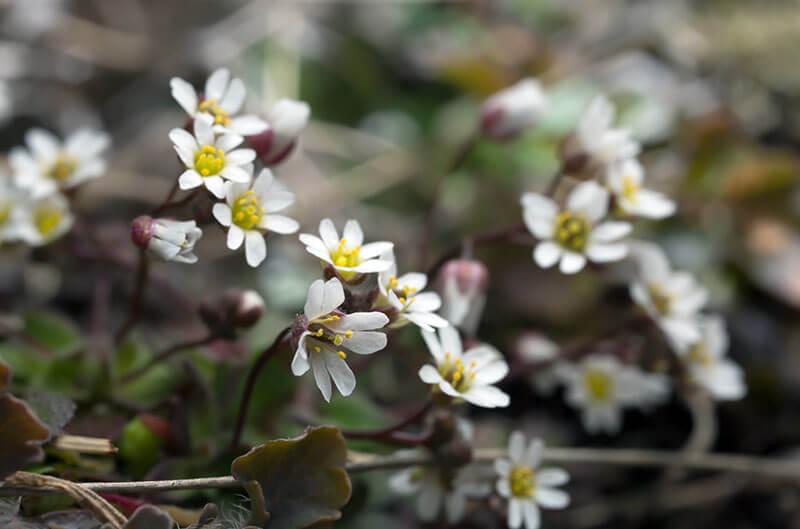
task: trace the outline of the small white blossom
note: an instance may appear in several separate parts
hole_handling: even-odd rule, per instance
[[[216,203],[213,208],[213,215],[221,225],[228,228],[227,245],[229,249],[236,250],[244,243],[247,263],[253,267],[258,266],[266,257],[267,250],[263,232],[270,231],[282,234],[295,233],[299,228],[297,221],[283,215],[275,214],[291,205],[294,201],[294,194],[285,190],[274,180],[272,172],[264,168],[252,184],[229,182],[225,184],[225,203]]]
[[[505,377],[509,370],[508,366],[501,353],[489,345],[483,344],[464,351],[461,339],[457,330],[451,326],[439,329],[438,339],[434,332],[422,330],[422,335],[436,365],[425,364],[419,371],[419,375],[423,382],[433,385],[445,394],[456,399],[462,399],[474,405],[487,408],[506,407],[510,402],[509,396],[494,385]]]
[[[617,242],[631,231],[631,224],[620,221],[601,221],[608,212],[609,193],[596,183],[589,180],[578,185],[567,196],[565,208],[561,209],[551,198],[535,193],[525,193],[522,198],[524,221],[529,231],[540,240],[533,253],[534,261],[543,268],[548,268],[560,261],[560,269],[563,274],[574,274],[583,269],[587,260],[600,263],[621,260],[628,254],[627,244]]]
[[[447,524],[454,524],[460,521],[465,515],[468,499],[485,497],[491,490],[491,486],[481,479],[482,470],[475,466],[462,467],[453,475],[452,471],[434,466],[428,467],[412,467],[393,475],[389,482],[390,488],[400,495],[417,495],[416,510],[419,517],[424,522],[435,522],[443,508]],[[409,455],[418,455],[418,451],[403,452]]]
[[[583,152],[590,156],[592,164],[605,168],[614,164],[637,156],[640,150],[639,143],[633,138],[630,129],[612,128],[615,110],[608,98],[603,95],[599,95],[592,101],[576,126],[575,136]]]
[[[485,304],[488,284],[488,269],[482,262],[471,259],[460,258],[448,261],[442,266],[437,278],[437,287],[442,295],[442,305],[440,314],[452,324],[458,327],[468,335],[474,335],[478,328]]]
[[[717,316],[705,316],[700,319],[701,339],[682,352],[681,357],[685,360],[692,382],[704,388],[717,400],[738,400],[745,396],[747,389],[741,367],[726,357],[728,346],[728,335],[723,318]]]
[[[375,273],[386,270],[392,265],[392,261],[380,258],[381,255],[393,249],[393,242],[375,242],[363,245],[364,235],[360,225],[356,220],[347,220],[341,239],[331,219],[326,218],[321,221],[319,227],[320,237],[309,234],[302,234],[298,237],[302,243],[306,245],[306,250],[324,262],[332,266],[345,280],[349,280],[360,274]]]
[[[435,313],[441,307],[441,298],[434,292],[422,292],[427,284],[427,276],[422,273],[407,273],[398,277],[394,253],[390,251],[383,254],[381,258],[393,262],[390,267],[379,274],[378,285],[384,301],[397,311],[398,320],[390,326],[398,327],[411,322],[425,330],[432,331],[434,327],[438,328],[448,326],[448,321]]]
[[[247,115],[237,116],[245,101],[246,91],[243,81],[238,78],[231,78],[228,69],[221,68],[216,70],[208,77],[203,94],[198,95],[191,84],[180,78],[174,77],[170,82],[171,92],[173,97],[193,120],[200,114],[210,118],[216,132],[230,132],[244,136],[257,134],[267,129],[267,124],[255,115]]]
[[[632,158],[609,166],[606,181],[608,187],[615,197],[617,207],[626,214],[655,219],[661,219],[671,216],[675,211],[675,203],[661,193],[643,188],[644,174],[644,169],[636,159]]]
[[[540,84],[536,79],[528,78],[494,94],[485,101],[481,109],[481,123],[484,133],[493,138],[499,140],[510,138],[515,136],[525,129],[534,125],[541,115],[546,103],[546,97]]]
[[[6,242],[10,242],[17,241],[20,237],[19,230],[24,218],[28,202],[28,198],[27,194],[12,184],[9,178],[4,175],[0,175],[0,245]]]
[[[204,186],[217,198],[223,198],[225,193],[224,180],[247,184],[252,178],[252,163],[255,158],[255,152],[250,149],[234,149],[244,141],[240,135],[227,133],[216,137],[210,121],[204,115],[198,115],[194,121],[194,135],[181,128],[172,129],[169,134],[176,152],[187,169],[179,177],[180,189],[186,190]]]
[[[301,133],[307,125],[310,117],[310,106],[305,102],[287,99],[281,99],[276,102],[267,113],[268,128],[262,133],[250,139],[251,143],[257,151],[260,160],[266,165],[270,166],[278,164],[287,159],[297,144]]]
[[[521,432],[516,431],[510,435],[508,450],[508,458],[500,458],[495,461],[495,469],[499,477],[496,484],[497,492],[508,501],[508,524],[511,529],[519,529],[524,523],[525,529],[538,529],[541,523],[540,507],[550,509],[562,509],[568,506],[570,499],[567,493],[557,488],[569,482],[569,473],[559,468],[540,468],[544,445],[540,439],[534,439],[526,446],[525,437]]]
[[[61,193],[54,193],[41,198],[31,200],[25,203],[18,219],[17,236],[23,241],[32,246],[41,246],[47,244],[60,237],[70,230],[74,222],[74,218],[71,212],[68,200]]]
[[[13,170],[16,185],[29,191],[35,199],[52,193],[73,188],[88,180],[102,176],[106,170],[106,162],[102,154],[110,144],[110,138],[106,133],[87,129],[81,129],[69,135],[63,143],[54,135],[45,130],[36,128],[28,131],[24,137],[28,148],[16,147],[9,153],[9,162]]]
[[[345,314],[337,310],[345,299],[344,287],[336,277],[326,282],[317,279],[310,287],[304,310],[304,316],[306,320],[305,331],[301,334],[291,367],[294,375],[299,376],[311,369],[317,385],[326,401],[330,401],[332,391],[331,378],[340,393],[344,396],[350,395],[356,386],[356,379],[346,361],[347,355],[351,353],[367,355],[383,349],[388,342],[385,334],[375,330],[383,327],[390,321],[385,314],[378,312],[361,312]]]
[[[669,394],[669,386],[666,378],[660,375],[646,373],[636,367],[624,365],[614,356],[603,354],[594,354],[586,357],[578,364],[560,363],[557,369],[557,375],[567,386],[566,400],[571,406],[583,410],[582,420],[587,432],[615,434],[620,430],[622,422],[622,409],[628,407],[646,407],[661,401]]]
[[[638,243],[632,247],[632,253],[638,266],[638,273],[630,288],[631,297],[660,327],[674,347],[682,349],[699,340],[701,336],[696,317],[707,301],[707,292],[690,273],[679,271],[673,271],[664,253],[657,245],[646,243]]]
[[[202,236],[202,231],[194,220],[188,221],[180,221],[161,218],[157,219],[150,219],[149,227],[145,225],[144,229],[147,230],[143,236],[147,239],[144,246],[149,254],[165,261],[172,261],[191,264],[197,262],[198,258],[193,252],[196,243]]]

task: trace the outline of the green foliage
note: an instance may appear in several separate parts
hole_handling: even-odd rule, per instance
[[[54,313],[48,312],[30,312],[24,316],[24,332],[52,352],[59,354],[68,354],[74,352],[82,346],[82,339],[79,331],[72,321]]]
[[[119,450],[118,455],[123,462],[127,471],[133,475],[140,476],[145,474],[159,459],[161,447],[163,443],[162,439],[146,426],[142,420],[137,417],[128,423],[124,428],[119,441]]]
[[[350,500],[352,485],[345,469],[347,451],[344,440],[338,429],[331,427],[310,428],[300,437],[270,441],[237,458],[232,464],[231,473],[238,480],[243,483],[251,498],[252,506],[251,524],[272,529],[301,529],[317,523],[335,521],[341,516],[340,509]]]

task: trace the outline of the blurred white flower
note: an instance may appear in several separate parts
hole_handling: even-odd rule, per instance
[[[245,101],[246,91],[243,81],[238,78],[231,78],[229,71],[223,67],[215,71],[208,77],[203,94],[198,95],[192,85],[181,78],[173,77],[170,82],[171,92],[173,97],[193,120],[199,115],[204,115],[212,119],[214,130],[219,133],[229,132],[243,136],[257,134],[267,129],[267,124],[255,115],[247,115],[237,116]]]
[[[515,431],[510,436],[508,450],[508,458],[500,458],[495,461],[495,469],[499,477],[496,484],[497,492],[508,501],[508,524],[511,529],[521,528],[524,523],[526,529],[538,529],[541,523],[540,516],[540,507],[551,509],[562,509],[568,506],[570,499],[567,493],[557,488],[569,482],[569,473],[559,468],[540,468],[544,445],[540,439],[534,439],[526,446],[525,437],[521,432]]]
[[[341,282],[336,277],[325,282],[319,278],[309,287],[307,300],[304,308],[305,330],[299,337],[298,344],[291,366],[293,375],[301,376],[311,368],[317,385],[326,401],[330,401],[332,391],[331,378],[342,396],[350,396],[356,385],[356,379],[346,361],[348,353],[363,354],[371,354],[384,348],[388,342],[385,334],[375,330],[383,327],[390,321],[385,314],[378,312],[362,312],[345,314],[337,310],[346,298]]]
[[[39,198],[54,192],[73,188],[88,180],[102,176],[106,170],[106,162],[101,154],[110,146],[110,137],[104,132],[81,129],[69,135],[63,143],[54,135],[45,130],[36,128],[28,131],[25,136],[27,147],[14,147],[9,154],[9,162],[13,170],[16,185],[31,192],[34,198]]]
[[[704,388],[717,400],[738,400],[745,396],[747,389],[744,379],[744,374],[740,366],[726,357],[728,346],[728,336],[724,320],[719,316],[705,316],[700,319],[701,339],[682,352],[681,357],[685,360],[692,382]]]
[[[423,273],[407,273],[398,277],[394,253],[390,250],[382,255],[382,259],[391,261],[392,265],[386,270],[379,273],[378,286],[384,302],[396,310],[398,319],[389,326],[398,327],[411,322],[423,329],[430,331],[434,328],[445,327],[449,325],[445,319],[435,313],[441,307],[441,298],[434,292],[422,292],[427,284],[427,276]]]
[[[136,245],[147,250],[149,254],[162,260],[179,262],[192,264],[198,261],[197,256],[193,253],[195,244],[202,236],[202,231],[194,220],[188,221],[179,221],[161,218],[155,219],[148,216],[142,216],[135,219],[132,224],[131,238]]]
[[[227,133],[215,137],[210,120],[201,114],[194,118],[194,135],[181,128],[174,128],[169,134],[176,152],[187,169],[179,177],[180,189],[186,190],[204,186],[217,198],[223,198],[225,194],[224,180],[246,184],[252,180],[252,163],[256,153],[250,149],[234,149],[244,141],[240,135]]]
[[[638,273],[630,287],[630,292],[633,299],[658,324],[673,346],[680,350],[699,340],[701,336],[696,317],[707,301],[707,292],[690,273],[679,271],[673,271],[663,251],[655,244],[640,242],[632,245],[631,251],[638,267]]]
[[[527,78],[490,96],[483,104],[481,108],[481,126],[485,135],[497,140],[502,140],[514,137],[525,129],[534,125],[541,115],[546,104],[546,97],[540,83],[532,78]]]
[[[19,218],[17,232],[19,239],[32,246],[40,246],[50,243],[70,230],[74,222],[74,218],[71,212],[68,200],[58,192],[38,199],[33,199],[25,204]]]
[[[608,169],[606,179],[607,186],[615,197],[617,207],[626,214],[655,219],[661,219],[671,216],[675,211],[675,203],[661,193],[643,188],[644,169],[635,157],[627,160],[613,164]]]
[[[13,185],[9,178],[4,174],[0,174],[0,245],[6,242],[13,242],[20,238],[19,230],[21,224],[24,220],[28,198],[26,193]]]
[[[637,156],[640,150],[640,144],[633,138],[630,129],[612,128],[615,110],[613,106],[606,96],[600,95],[593,99],[576,126],[575,137],[582,151],[589,156],[593,165],[598,165],[602,168],[606,168],[611,165]]]
[[[216,203],[213,208],[213,215],[221,225],[228,228],[227,245],[229,249],[236,250],[244,243],[247,263],[253,267],[258,266],[266,257],[267,250],[263,232],[270,231],[282,234],[295,233],[299,228],[297,221],[283,215],[275,214],[291,205],[294,201],[294,194],[285,190],[274,180],[272,172],[264,168],[252,184],[232,182],[225,183],[225,203]]]
[[[486,344],[478,345],[464,352],[461,339],[457,330],[451,326],[439,329],[438,336],[433,332],[423,330],[422,335],[436,365],[426,364],[419,371],[419,375],[423,382],[433,385],[445,394],[456,399],[461,399],[474,405],[487,408],[506,407],[510,402],[509,396],[494,385],[505,377],[509,370],[508,365],[500,352]]]
[[[375,242],[363,245],[364,234],[357,220],[347,220],[341,239],[334,224],[331,219],[326,218],[321,221],[319,227],[320,237],[309,234],[302,234],[298,237],[302,243],[306,245],[306,250],[310,253],[331,266],[346,280],[352,279],[360,274],[375,273],[386,270],[392,266],[392,261],[380,258],[381,255],[393,249],[393,242]]]
[[[668,379],[662,375],[648,374],[636,367],[624,365],[614,356],[603,354],[594,354],[586,357],[578,364],[560,363],[557,369],[557,375],[567,387],[566,400],[572,406],[583,410],[582,421],[587,431],[591,433],[604,432],[610,434],[615,434],[620,430],[622,422],[622,410],[626,407],[646,407],[664,400],[669,393]]]
[[[428,467],[413,467],[405,469],[392,476],[388,484],[394,492],[404,495],[417,495],[416,510],[420,519],[425,522],[435,522],[443,508],[447,524],[455,524],[464,517],[468,499],[484,497],[490,493],[491,487],[487,482],[482,480],[481,469],[476,466],[468,466],[460,468],[454,473],[450,468]],[[410,455],[417,455],[421,452],[412,450],[400,452]]]
[[[448,261],[441,268],[437,278],[437,286],[442,295],[442,305],[440,313],[445,319],[469,335],[474,335],[479,325],[486,299],[486,292],[488,285],[488,269],[482,262],[471,259],[458,258]]]
[[[521,199],[524,221],[529,231],[540,240],[533,253],[534,261],[543,268],[548,268],[560,261],[560,269],[563,274],[574,274],[583,269],[587,260],[595,262],[608,262],[623,259],[628,253],[627,244],[616,242],[631,231],[630,223],[619,221],[601,221],[608,211],[609,196],[607,191],[591,180],[577,185],[570,193],[566,200],[565,208],[561,209],[551,198],[535,193],[525,193]]]
[[[287,99],[281,99],[275,103],[267,113],[268,128],[257,135],[248,138],[249,143],[256,151],[259,158],[265,165],[270,166],[276,165],[286,160],[294,150],[299,140],[300,135],[307,125],[310,117],[310,106],[305,102]]]

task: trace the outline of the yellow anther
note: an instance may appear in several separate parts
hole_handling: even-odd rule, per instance
[[[331,254],[331,259],[334,264],[339,267],[354,267],[360,264],[360,245],[352,248],[345,248],[346,240],[342,238],[336,248]]]
[[[341,350],[339,350],[338,352],[337,350],[337,354],[342,360],[346,359],[347,356],[345,352]]]
[[[530,498],[533,494],[535,487],[535,473],[531,468],[523,466],[518,466],[511,469],[509,476],[509,482],[512,495],[518,498]]]
[[[6,201],[7,202],[0,202],[0,226],[6,223],[10,217],[12,207],[10,202]]]
[[[203,177],[213,176],[219,174],[225,166],[225,154],[222,150],[210,145],[204,145],[196,152],[194,162],[195,170]]]
[[[344,340],[342,336],[337,334],[333,339],[333,343],[337,346],[339,346],[342,344]]]
[[[232,208],[233,213],[232,216],[234,224],[245,230],[252,230],[258,227],[265,213],[264,209],[260,205],[258,199],[252,190],[248,190],[239,196],[234,202]]]
[[[656,310],[662,315],[666,315],[670,312],[672,303],[672,295],[663,290],[658,284],[650,284],[648,287],[651,302]]]
[[[319,329],[312,334],[316,336],[317,337],[322,337],[324,334],[323,328],[322,330],[321,328]]]
[[[211,114],[214,119],[214,124],[226,126],[230,123],[230,119],[226,112],[223,111],[215,99],[208,99],[201,102],[198,106],[198,111]]]
[[[589,369],[583,374],[585,388],[591,399],[595,401],[607,401],[612,397],[613,389],[613,381],[610,375],[604,371],[596,369]]]
[[[64,154],[60,154],[55,160],[46,172],[49,177],[59,182],[63,182],[71,177],[77,168],[78,163],[76,159],[71,156]]]
[[[313,348],[314,352],[318,353],[321,352],[321,347],[317,346],[314,346]]]
[[[353,334],[354,334],[352,330],[346,330],[344,334],[347,339],[352,338]]]
[[[568,211],[563,211],[557,215],[554,232],[554,237],[560,245],[572,251],[581,252],[585,247],[591,227],[590,223],[586,217],[582,215]]]
[[[38,232],[45,237],[49,236],[59,225],[61,222],[63,215],[61,211],[57,209],[49,207],[39,207],[34,213],[34,223]]]

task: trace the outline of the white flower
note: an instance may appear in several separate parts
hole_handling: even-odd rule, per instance
[[[707,301],[707,292],[689,272],[673,271],[665,255],[657,245],[646,243],[638,243],[632,246],[632,254],[635,258],[638,266],[638,275],[629,288],[632,298],[660,327],[674,347],[682,349],[699,340],[701,335],[695,318]]]
[[[493,385],[503,379],[509,371],[508,365],[500,352],[488,345],[478,345],[464,352],[459,332],[452,326],[439,329],[439,338],[432,332],[423,330],[422,335],[429,350],[437,365],[426,364],[419,371],[419,375],[423,382],[434,385],[441,391],[451,397],[464,400],[474,405],[488,408],[505,407],[509,405],[510,400],[508,395]]]
[[[397,311],[398,320],[390,326],[398,327],[411,322],[423,329],[432,331],[434,327],[447,327],[449,322],[435,313],[441,307],[441,300],[438,294],[431,292],[422,292],[427,284],[427,276],[422,273],[407,273],[398,277],[395,258],[393,251],[388,251],[380,257],[393,263],[390,267],[379,274],[378,283],[381,295],[388,304]]]
[[[527,529],[538,529],[540,525],[540,507],[552,509],[563,509],[569,505],[569,494],[556,488],[569,482],[569,473],[559,468],[540,468],[544,445],[540,439],[533,439],[526,448],[524,435],[517,431],[511,434],[508,450],[508,457],[495,460],[495,469],[499,477],[496,484],[497,491],[504,498],[508,499],[508,524],[511,529],[520,528],[524,524]]]
[[[20,225],[24,220],[28,199],[27,194],[15,186],[11,184],[10,180],[4,175],[0,175],[0,246],[5,242],[12,242],[20,239]]]
[[[546,103],[546,98],[543,90],[539,82],[532,78],[527,78],[512,86],[498,92],[487,99],[481,107],[481,123],[484,133],[493,138],[500,140],[512,137],[535,124],[542,112]]]
[[[747,389],[744,380],[744,375],[740,366],[726,357],[728,346],[728,336],[723,318],[716,316],[705,316],[700,319],[700,327],[702,335],[699,341],[693,344],[680,355],[685,361],[692,381],[705,389],[717,400],[738,400],[745,396]]]
[[[587,259],[594,262],[608,262],[623,259],[628,253],[627,244],[616,242],[631,231],[630,223],[619,221],[600,221],[608,213],[609,193],[596,183],[591,181],[579,184],[572,190],[567,198],[565,208],[561,210],[553,200],[540,194],[527,193],[522,196],[523,214],[525,223],[529,231],[540,240],[533,253],[534,261],[543,268],[548,268],[560,261],[561,273],[570,274],[578,273],[585,266]]]
[[[614,117],[614,107],[604,95],[598,95],[591,103],[577,125],[575,135],[583,151],[590,156],[592,161],[604,168],[621,161],[635,157],[640,151],[639,143],[632,138],[631,131],[626,129],[611,128]]]
[[[294,203],[294,194],[283,189],[274,179],[270,169],[263,169],[252,184],[229,182],[225,184],[225,203],[214,204],[213,214],[220,224],[228,228],[227,244],[229,249],[236,250],[244,243],[247,263],[255,268],[265,259],[267,250],[263,232],[270,231],[282,234],[292,234],[300,228],[298,222],[286,216],[274,214]]]
[[[176,152],[187,169],[179,177],[180,189],[186,190],[204,186],[217,198],[223,198],[225,191],[224,180],[247,184],[252,178],[252,163],[256,153],[250,149],[234,149],[244,141],[241,136],[234,134],[215,135],[209,120],[201,114],[194,119],[194,136],[181,128],[172,129],[169,134]]]
[[[342,396],[350,396],[356,385],[355,377],[345,360],[349,353],[362,354],[371,354],[384,348],[388,342],[385,333],[374,331],[385,326],[389,320],[385,314],[378,312],[362,312],[345,314],[337,310],[346,298],[341,282],[335,277],[326,282],[317,279],[310,287],[304,310],[306,329],[299,338],[297,347],[291,366],[293,374],[299,376],[312,369],[316,383],[326,401],[330,401],[332,389],[331,378]]]
[[[660,375],[645,373],[636,367],[623,365],[615,356],[603,354],[594,354],[586,357],[578,365],[560,363],[557,369],[557,375],[567,386],[566,400],[572,406],[583,410],[582,420],[587,431],[591,433],[605,432],[609,434],[615,434],[620,430],[622,419],[622,408],[635,406],[644,407],[660,402],[668,395],[669,386],[666,378]]]
[[[194,220],[188,221],[179,221],[168,219],[151,219],[144,217],[145,222],[149,219],[149,226],[144,226],[144,246],[150,254],[165,261],[172,261],[192,264],[198,261],[197,256],[193,253],[196,242],[200,239],[203,233]]]
[[[28,131],[25,136],[27,147],[14,147],[9,156],[9,163],[13,169],[16,185],[31,192],[34,198],[39,198],[48,194],[73,188],[88,180],[102,176],[106,170],[106,162],[101,155],[110,146],[110,138],[106,133],[87,129],[81,129],[69,135],[63,143],[58,138],[48,131],[36,128]]]
[[[305,102],[287,99],[281,99],[275,103],[267,113],[268,128],[265,132],[249,139],[258,154],[260,160],[266,165],[275,165],[287,159],[297,144],[300,134],[307,125],[310,117],[310,106]]]
[[[675,210],[675,203],[662,194],[642,187],[644,178],[644,169],[636,159],[632,158],[612,165],[608,168],[606,183],[616,199],[616,203],[620,210],[626,214],[655,219],[661,219],[671,216]]]
[[[175,77],[171,79],[170,84],[172,96],[188,114],[193,119],[200,115],[208,116],[213,122],[216,132],[230,132],[240,135],[251,135],[260,133],[267,128],[267,124],[255,115],[236,116],[240,111],[245,101],[246,91],[243,81],[238,78],[231,78],[228,69],[221,68],[214,71],[205,83],[205,92],[199,97],[192,85],[180,78]]]
[[[360,274],[381,272],[391,267],[392,261],[379,258],[379,256],[393,249],[393,242],[375,242],[363,245],[364,235],[359,223],[355,220],[347,220],[341,239],[334,224],[329,218],[321,220],[319,227],[320,237],[309,234],[302,234],[298,237],[302,243],[306,245],[306,250],[324,262],[332,266],[346,281]]]
[[[73,226],[74,218],[71,212],[68,200],[58,192],[41,198],[34,199],[24,205],[24,209],[19,218],[17,232],[18,237],[31,246],[40,246],[51,242],[66,233]]]
[[[443,507],[447,524],[455,524],[463,518],[467,505],[467,501],[471,498],[478,498],[488,495],[491,489],[489,484],[481,481],[481,470],[476,466],[468,466],[460,468],[455,474],[449,468],[429,467],[411,467],[393,475],[389,482],[390,488],[398,494],[408,495],[417,494],[416,511],[421,521],[432,522],[436,520]],[[419,452],[412,450],[404,453],[416,456]]]
[[[486,292],[488,284],[488,270],[482,262],[470,259],[459,258],[451,260],[443,265],[437,277],[437,286],[442,295],[442,306],[440,312],[443,317],[469,335],[474,335],[479,325],[486,299]]]

